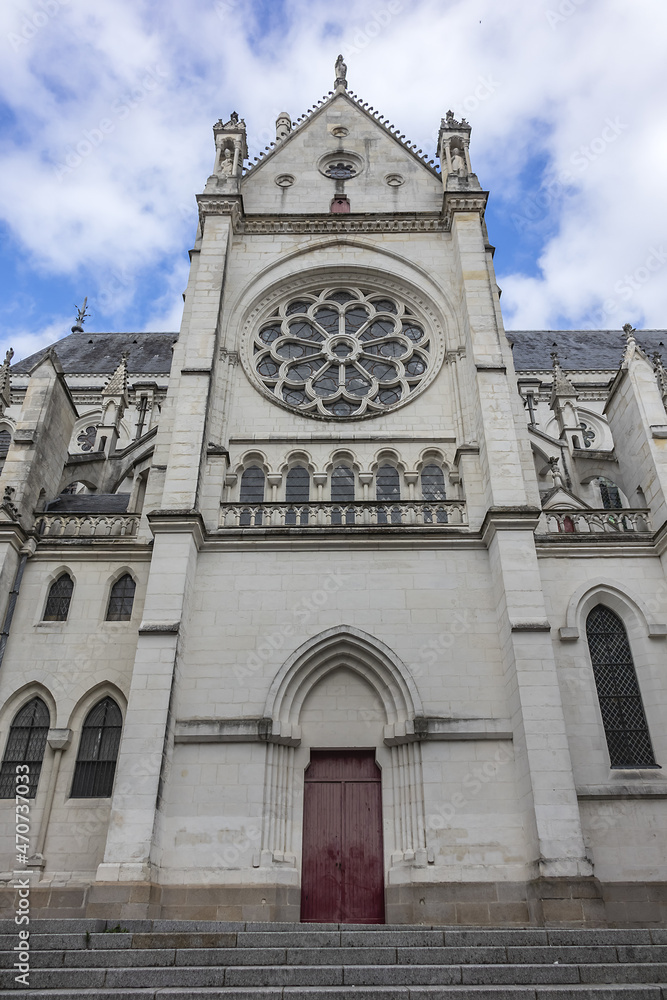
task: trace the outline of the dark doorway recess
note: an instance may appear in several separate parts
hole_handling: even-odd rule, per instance
[[[384,923],[384,900],[381,773],[375,761],[375,749],[363,750],[312,750],[310,763],[305,773],[301,921],[306,922],[367,923]]]

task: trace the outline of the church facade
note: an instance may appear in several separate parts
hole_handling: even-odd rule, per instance
[[[214,126],[215,168],[198,200],[199,221],[180,333],[87,334],[84,307],[70,335],[34,357],[1,367],[0,664],[0,841],[4,911],[14,913],[16,869],[30,871],[32,914],[374,923],[651,925],[667,917],[667,575],[667,382],[660,357],[663,331],[505,332],[484,215],[487,197],[471,167],[469,125],[448,113],[441,123],[434,163],[350,91],[339,59],[334,90],[299,121],[280,115],[272,148],[249,166],[244,122],[235,114]],[[16,852],[16,774],[21,775],[29,831]]]

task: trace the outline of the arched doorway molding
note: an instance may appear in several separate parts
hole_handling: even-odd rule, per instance
[[[406,724],[423,715],[422,703],[414,680],[407,667],[391,649],[378,639],[354,627],[343,624],[322,632],[303,643],[285,662],[277,674],[269,690],[265,704],[264,717],[273,719],[274,731],[282,732],[297,726],[303,703],[312,688],[333,670],[344,667],[356,673],[374,688],[384,705],[387,723],[393,727],[396,734],[404,733]]]
[[[296,750],[300,738],[299,716],[307,696],[328,674],[341,668],[351,670],[372,687],[382,701],[386,717],[385,738],[412,732],[415,718],[423,717],[423,707],[414,679],[406,666],[392,650],[377,638],[344,623],[313,636],[292,653],[275,676],[265,701],[264,718],[271,721],[273,733],[290,739],[267,743],[263,815],[262,847],[258,861],[261,867],[286,866],[299,870],[303,799],[303,771],[310,752],[306,749]],[[411,741],[399,746],[378,746],[378,758],[383,757],[383,808],[387,810],[385,821],[387,860],[394,864],[426,864],[424,802],[420,743]]]

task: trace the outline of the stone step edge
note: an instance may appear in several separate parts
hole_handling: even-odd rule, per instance
[[[470,985],[464,986],[459,984],[448,986],[382,986],[354,987],[354,997],[365,997],[369,1000],[384,1000],[388,996],[403,1000],[433,997],[439,1000],[446,994],[465,1000],[475,997],[494,997],[498,1000],[547,1000],[551,997],[562,1000],[576,994],[596,1000],[609,1000],[610,995],[617,995],[623,1000],[667,1000],[667,986],[663,984],[604,984],[540,985],[532,984],[509,986]],[[64,990],[56,989],[31,989],[29,994],[33,1000],[136,1000],[221,1000],[221,987],[166,988],[160,987],[155,989],[138,988]],[[343,1000],[349,1000],[349,986],[302,987],[259,987],[223,988],[226,1000],[300,1000],[312,997],[339,997]],[[0,1000],[14,1000],[20,993],[16,990],[0,990]]]

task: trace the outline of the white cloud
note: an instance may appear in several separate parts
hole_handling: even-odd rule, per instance
[[[9,342],[2,349],[2,358],[11,345],[14,351],[13,364],[30,356],[68,335],[72,324],[72,318],[62,316],[53,320],[45,326],[37,330],[27,328],[19,324],[13,331],[10,346]]]
[[[664,163],[663,38],[667,15],[661,0],[503,0],[341,0],[335,7],[320,0],[288,0],[273,7],[274,25],[263,35],[256,21],[259,7],[239,0],[160,0],[68,0],[15,0],[0,7],[0,40],[4,41],[0,95],[14,116],[0,158],[0,211],[35,278],[88,276],[91,302],[105,323],[132,329],[137,310],[157,323],[176,322],[179,309],[174,284],[178,257],[194,240],[194,193],[202,189],[213,162],[212,122],[236,109],[246,118],[253,155],[271,140],[277,111],[301,114],[333,85],[333,62],[339,50],[347,52],[349,87],[384,113],[431,156],[440,118],[450,105],[473,122],[473,166],[498,205],[507,196],[519,197],[527,181],[521,171],[530,157],[542,157],[550,180],[569,174],[567,183],[543,196],[531,231],[542,237],[538,273],[499,273],[507,326],[577,325],[598,314],[603,304],[620,298],[618,312],[599,323],[619,326],[626,306],[631,317],[659,327],[667,318],[664,274],[661,270],[627,294],[614,290],[638,269],[662,239],[667,193],[660,181]],[[153,269],[161,275],[156,303],[148,303],[145,276]],[[48,328],[48,302],[34,307],[37,329]],[[503,235],[521,244],[525,235],[520,226]],[[27,334],[20,325],[8,331],[16,341]],[[623,125],[610,140],[608,120]]]

